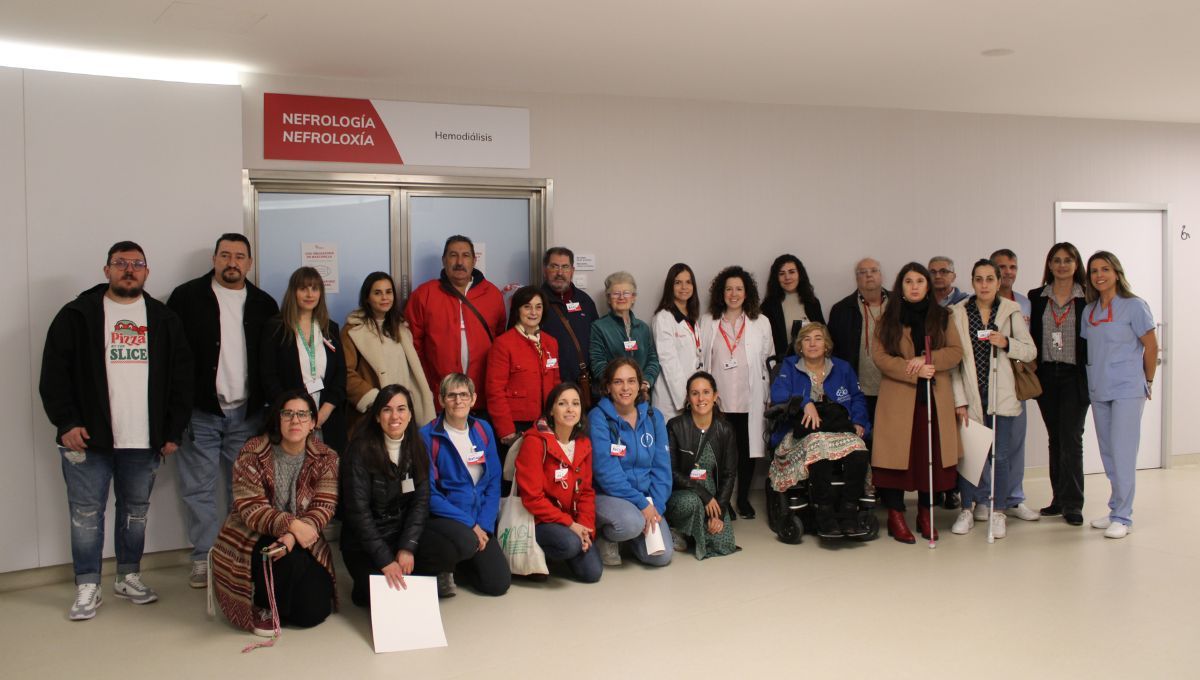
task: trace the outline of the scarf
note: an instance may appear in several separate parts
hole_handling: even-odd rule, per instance
[[[902,326],[909,328],[914,348],[915,356],[921,356],[924,352],[926,333],[926,319],[930,303],[927,297],[914,303],[902,298],[900,314],[900,319]]]

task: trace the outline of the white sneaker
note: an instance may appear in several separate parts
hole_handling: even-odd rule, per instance
[[[960,511],[958,516],[951,529],[953,534],[964,535],[970,531],[974,524],[974,519],[971,510],[964,509]]]
[[[1107,529],[1112,524],[1111,520],[1109,516],[1104,516],[1099,518],[1098,518],[1091,521],[1091,527],[1097,529]]]
[[[673,550],[676,552],[687,552],[687,541],[685,536],[678,531],[672,531],[672,536]]]
[[[197,589],[207,588],[208,583],[208,565],[207,560],[192,561],[191,572],[189,578],[189,587]]]
[[[989,506],[986,504],[977,502],[974,507],[974,520],[981,522],[987,521]]]
[[[620,566],[622,562],[619,551],[619,545],[615,542],[602,538],[598,537],[594,544],[598,550],[601,560],[603,566],[611,567]]]
[[[992,536],[997,539],[1004,538],[1006,535],[1006,515],[1001,512],[993,512],[991,522]]]
[[[119,597],[128,599],[134,604],[142,605],[157,601],[158,597],[155,591],[141,582],[140,573],[134,572],[119,578],[114,584],[114,594]]]
[[[1031,509],[1025,503],[1021,503],[1014,508],[1010,509],[1018,519],[1025,521],[1039,521],[1041,517],[1039,513]]]
[[[1118,539],[1126,537],[1132,530],[1130,526],[1124,524],[1119,522],[1111,522],[1104,532],[1104,536],[1107,538]]]
[[[76,597],[69,611],[69,620],[88,620],[94,618],[97,609],[102,603],[100,584],[90,583],[76,585]]]

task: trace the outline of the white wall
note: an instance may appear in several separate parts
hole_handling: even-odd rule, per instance
[[[243,79],[245,161],[247,168],[544,177],[555,179],[554,243],[597,254],[598,268],[589,282],[594,295],[607,272],[628,268],[642,285],[636,313],[646,318],[656,303],[665,271],[673,261],[687,261],[705,283],[724,265],[738,263],[758,273],[760,287],[773,257],[790,250],[805,262],[825,309],[853,289],[852,264],[865,254],[878,257],[889,278],[906,262],[944,253],[956,259],[960,271],[999,246],[1017,251],[1022,267],[1016,288],[1023,291],[1038,284],[1046,251],[1054,242],[1054,201],[1170,202],[1172,237],[1167,241],[1175,257],[1173,322],[1177,347],[1200,330],[1186,303],[1200,292],[1200,282],[1188,274],[1198,239],[1178,240],[1181,223],[1200,235],[1200,126],[887,110],[792,107],[626,98],[460,91],[352,81],[250,76]],[[529,107],[531,114],[533,165],[527,172],[268,161],[261,158],[262,92],[306,94]],[[1171,410],[1175,421],[1174,453],[1200,452],[1200,427],[1193,424],[1200,397],[1185,389],[1200,372],[1200,356],[1178,352],[1171,356],[1176,389]],[[1030,419],[1028,462],[1032,466],[1046,465],[1045,434],[1034,406]],[[966,274],[958,282],[969,289]]]
[[[10,294],[9,313],[19,318],[3,322],[0,332],[10,336],[9,325],[25,328],[9,347],[14,356],[28,357],[27,376],[5,391],[2,423],[6,436],[3,504],[6,518],[29,518],[26,522],[8,521],[0,531],[0,571],[70,562],[68,514],[54,431],[42,410],[37,385],[46,329],[60,307],[84,289],[102,281],[102,268],[108,247],[122,238],[137,241],[145,248],[151,268],[146,291],[163,300],[177,283],[208,270],[213,242],[222,231],[241,231],[240,93],[237,87],[193,85],[29,71],[1,70],[0,79],[0,187],[5,244],[3,282]],[[148,552],[185,546],[172,460],[160,470],[154,492],[147,539]],[[112,508],[110,499],[106,555],[111,555]],[[7,120],[11,110],[19,111],[13,124]],[[8,206],[26,206],[25,216]],[[9,168],[11,158],[22,171]]]

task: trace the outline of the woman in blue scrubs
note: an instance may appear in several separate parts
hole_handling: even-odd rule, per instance
[[[1158,349],[1153,316],[1146,302],[1132,293],[1119,260],[1110,252],[1098,251],[1087,260],[1089,304],[1084,308],[1081,335],[1088,343],[1087,375],[1094,419],[1102,462],[1112,488],[1107,516],[1091,521],[1092,527],[1103,530],[1107,538],[1124,538],[1131,529],[1136,467],[1142,415],[1146,401],[1151,398]]]

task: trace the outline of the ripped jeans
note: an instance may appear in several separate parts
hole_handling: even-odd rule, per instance
[[[104,543],[105,517],[110,481],[115,489],[116,510],[114,543],[118,576],[139,571],[145,540],[145,533],[151,493],[160,459],[159,452],[149,449],[121,449],[105,450],[89,449],[81,453],[59,447],[70,513],[72,555],[76,584],[100,583],[101,562]]]

